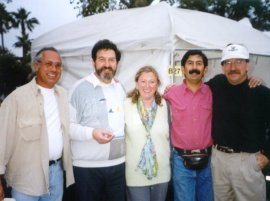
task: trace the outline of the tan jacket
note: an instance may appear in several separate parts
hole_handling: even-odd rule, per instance
[[[49,184],[49,154],[47,130],[43,108],[43,97],[38,87],[34,78],[31,82],[17,89],[13,92],[5,99],[0,108],[0,174],[5,174],[8,185],[14,188],[18,191],[31,195],[41,195],[49,192],[48,188]],[[63,134],[64,145],[63,152],[63,165],[66,172],[66,182],[67,186],[74,182],[70,149],[69,130],[68,100],[66,91],[63,88],[56,86],[55,91],[60,117]]]

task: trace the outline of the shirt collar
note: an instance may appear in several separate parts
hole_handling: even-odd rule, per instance
[[[86,76],[86,80],[92,83],[94,87],[100,86],[104,86],[104,85],[108,86],[111,85],[115,85],[116,83],[115,79],[112,79],[111,83],[107,84],[102,83],[97,77],[94,71],[93,73],[91,73],[87,78]]]
[[[36,77],[34,77],[30,82],[31,87],[32,87],[35,92],[36,96],[37,95],[41,93],[41,90],[38,86],[37,82],[36,81]],[[58,88],[55,84],[54,89],[55,93],[58,94],[59,92]]]
[[[204,94],[207,93],[207,89],[206,85],[202,82],[201,81],[200,86],[197,92],[195,93],[200,93]],[[191,92],[191,90],[187,87],[186,83],[186,79],[183,80],[183,86],[185,94],[186,93]]]

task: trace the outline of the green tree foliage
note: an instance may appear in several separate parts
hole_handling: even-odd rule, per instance
[[[31,45],[31,40],[29,39],[29,35],[27,34],[21,36],[17,36],[18,41],[14,43],[14,46],[17,48],[22,48],[23,52],[23,55],[22,60],[24,63],[28,63],[31,59],[30,51]]]
[[[251,18],[251,22],[254,28],[256,28],[263,31],[265,30],[270,31],[270,0],[263,0],[265,1],[256,6],[254,6],[255,8],[253,14],[254,12],[254,16],[252,17]]]
[[[153,0],[119,0],[121,1],[113,0],[70,0],[70,4],[74,4],[74,9],[78,9],[79,10],[79,14],[77,15],[81,15],[84,17],[95,14],[109,11],[117,9],[122,9],[140,7],[147,6],[151,4]],[[169,1],[173,1],[175,0],[171,0]]]
[[[39,24],[39,21],[35,18],[29,18],[31,12],[26,11],[24,8],[20,8],[16,11],[18,12],[12,12],[12,14],[14,17],[16,21],[15,23],[15,27],[19,28],[20,26],[21,30],[21,34],[24,35],[28,32],[27,31],[28,29],[31,33],[32,32],[35,25]]]
[[[109,6],[108,0],[90,0],[92,1],[84,0],[70,0],[71,5],[72,4],[75,4],[74,8],[79,10],[79,15],[86,16],[93,15],[95,14],[104,12],[108,10]]]
[[[33,31],[35,25],[40,24],[36,18],[30,18],[30,12],[27,12],[24,8],[20,8],[17,12],[9,12],[5,9],[5,5],[2,3],[0,3],[0,25],[2,48],[0,48],[0,98],[7,96],[10,93],[17,87],[23,85],[29,81],[28,77],[31,75],[32,71],[30,64],[31,59],[30,57],[31,39],[29,39],[29,33]],[[20,29],[21,34],[17,37],[18,41],[14,45],[15,47],[22,48],[23,52],[23,57],[19,58],[17,57],[4,47],[4,39],[3,34],[13,28]],[[10,0],[6,0],[7,3],[12,1]]]
[[[4,34],[8,32],[11,29],[14,22],[12,16],[6,9],[5,4],[1,3],[0,4],[0,26],[1,42],[2,50],[6,49],[5,48],[4,41]]]
[[[152,2],[154,0],[120,0],[120,6],[121,4],[125,6],[123,7],[129,8],[133,8],[140,7],[149,6]]]
[[[262,30],[270,30],[270,0],[179,0],[180,7],[183,8],[192,9],[215,14],[229,18],[237,21],[242,19],[247,16],[251,22],[253,27]]]
[[[28,82],[28,77],[32,71],[30,66],[29,64],[25,64],[21,62],[16,57],[16,56],[11,53],[6,49],[2,50],[0,50],[0,94],[6,96],[19,86],[20,86]]]
[[[34,27],[39,24],[39,21],[35,18],[29,18],[31,12],[26,11],[24,8],[20,8],[16,11],[18,12],[12,12],[13,17],[14,15],[15,22],[14,27],[16,28],[20,28],[21,32],[21,36],[17,38],[20,39],[15,47],[22,47],[23,54],[23,58],[27,58],[30,53],[31,46],[31,42],[28,36],[28,33],[33,31]],[[22,43],[24,44],[19,44]]]

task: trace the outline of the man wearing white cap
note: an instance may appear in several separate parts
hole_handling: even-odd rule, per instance
[[[207,83],[211,87],[213,98],[213,110],[212,135],[214,142],[212,153],[212,161],[211,161],[213,180],[215,201],[266,201],[266,185],[262,170],[269,162],[270,156],[270,148],[269,139],[267,142],[266,130],[265,125],[270,122],[270,89],[264,86],[259,86],[251,89],[248,85],[248,77],[247,73],[250,67],[249,58],[249,52],[245,46],[238,44],[230,44],[223,49],[221,63],[224,75],[217,75]]]

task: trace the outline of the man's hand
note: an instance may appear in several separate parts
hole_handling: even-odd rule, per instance
[[[259,153],[256,157],[256,159],[260,168],[262,169],[266,167],[268,165],[269,161],[269,159],[263,154]]]
[[[170,89],[172,87],[176,85],[177,84],[170,84],[167,86],[166,87],[164,90],[164,93],[163,94],[167,93]]]
[[[112,132],[106,130],[100,129],[94,129],[92,134],[94,139],[98,142],[98,143],[103,144],[110,142],[113,138],[114,136]]]
[[[251,76],[249,79],[249,86],[250,88],[254,88],[261,85],[262,84],[262,80],[258,78]]]
[[[1,176],[0,179],[0,201],[4,200],[4,195],[5,197],[4,192],[4,191],[1,180]]]

